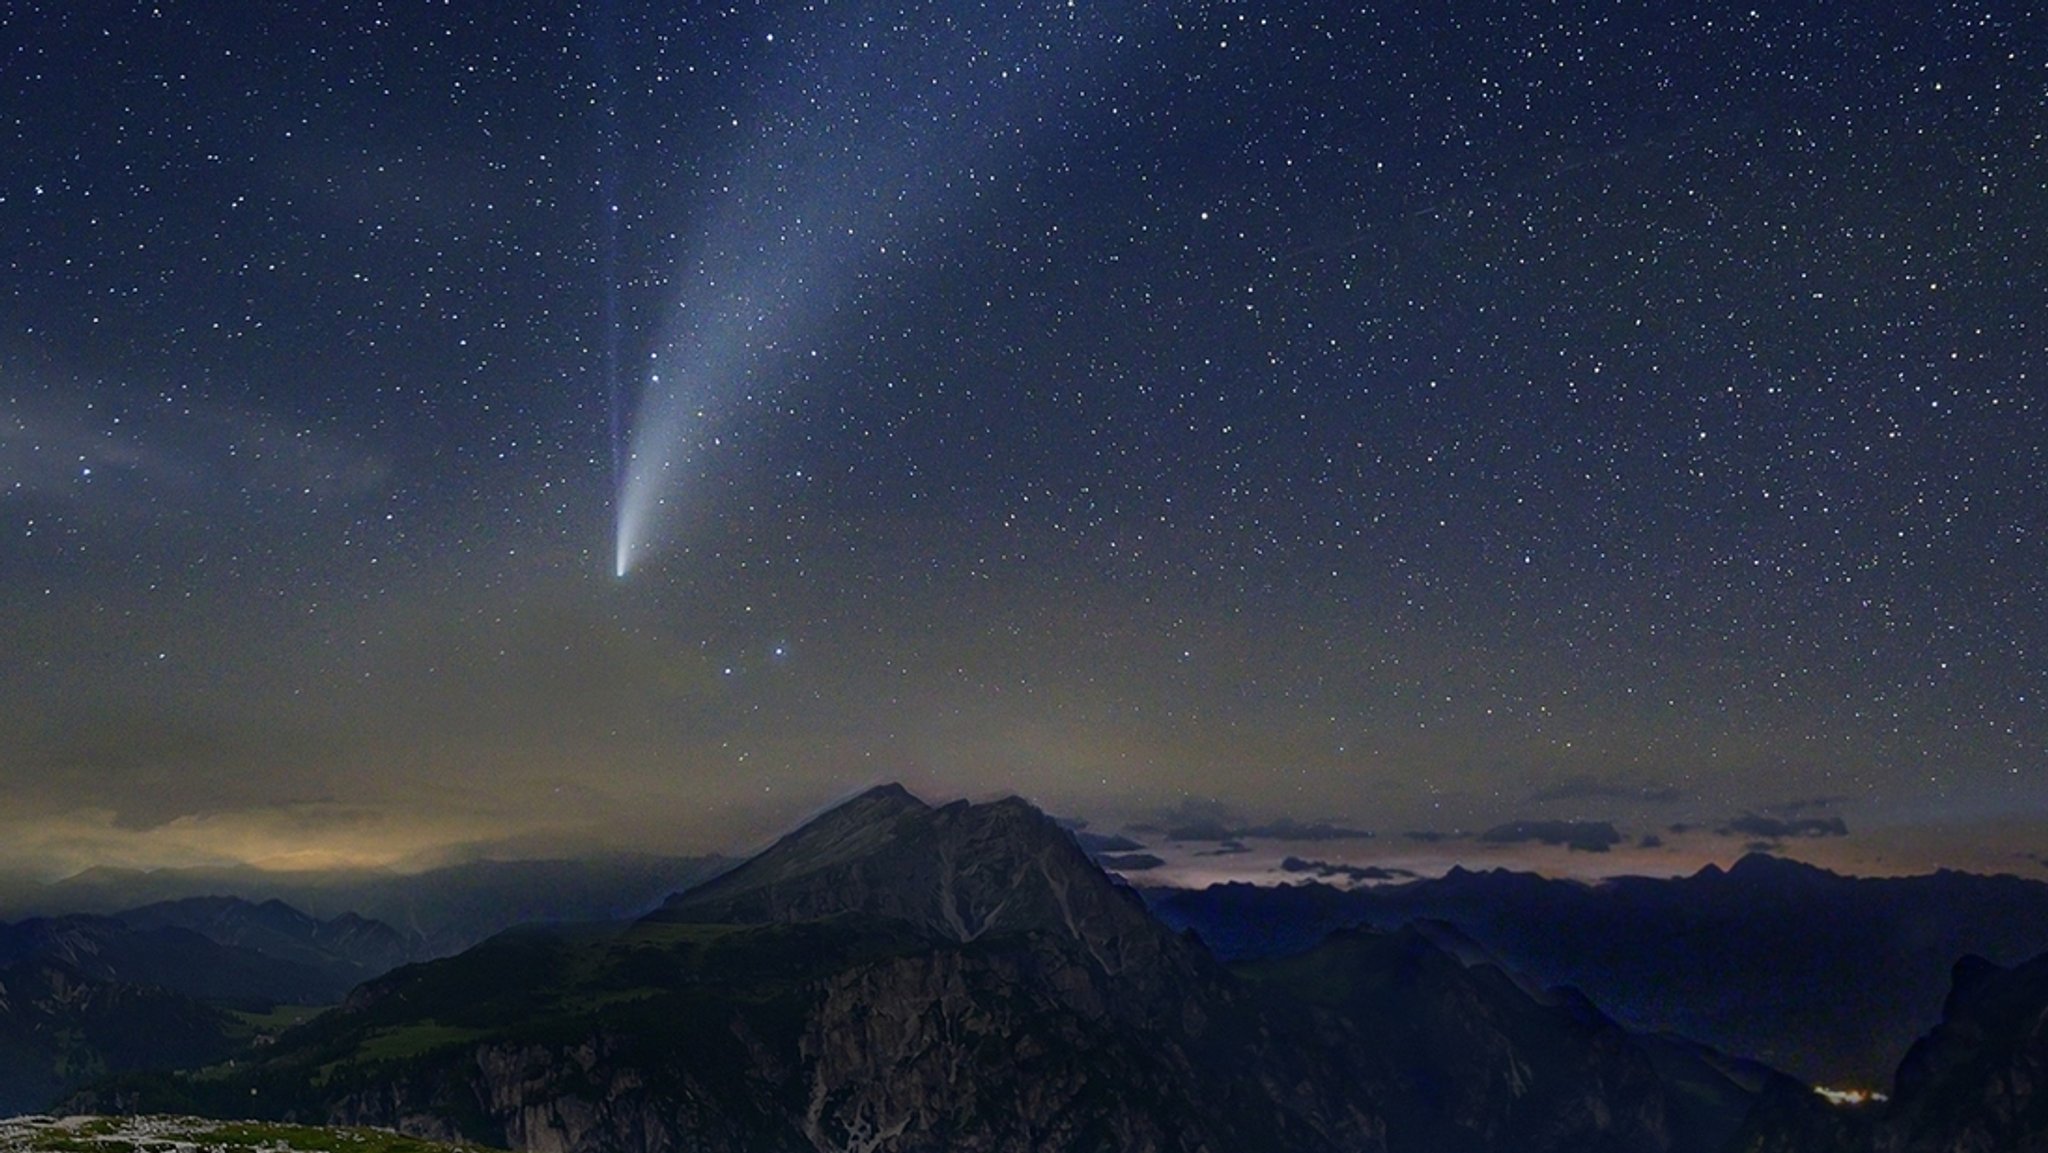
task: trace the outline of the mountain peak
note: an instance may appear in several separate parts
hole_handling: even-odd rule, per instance
[[[1129,949],[1156,952],[1165,933],[1145,912],[1141,901],[1094,866],[1070,833],[1025,800],[1013,797],[987,803],[953,802],[933,809],[896,785],[869,790],[822,814],[724,875],[672,897],[651,919],[690,922],[768,923],[814,920],[852,913],[900,920],[937,939],[965,943],[992,934],[1043,932],[1080,942],[1113,972],[1132,960]]]
[[[899,782],[887,782],[872,787],[858,794],[845,804],[861,802],[914,805],[920,807],[929,807]]]
[[[1787,883],[1833,877],[1827,870],[1790,858],[1763,852],[1749,852],[1736,861],[1726,873],[1727,878],[1738,881]]]

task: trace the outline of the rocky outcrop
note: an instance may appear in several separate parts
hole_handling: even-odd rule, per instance
[[[481,1044],[439,1078],[403,1080],[355,1091],[332,1103],[324,1113],[329,1123],[371,1125],[436,1140],[456,1141],[466,1132],[487,1132],[493,1145],[541,1153],[603,1153],[628,1149],[648,1152],[810,1149],[780,1110],[770,1108],[764,1083],[736,1093],[732,1084],[683,1072],[670,1078],[648,1076],[607,1036],[569,1045]]]
[[[1877,1153],[1955,1153],[1998,1150],[2002,1153],[2048,1153],[2048,953],[2009,970],[1972,956],[1958,963],[1940,1025],[1910,1049],[1897,1074],[1892,1101],[1874,1142]]]
[[[1382,1148],[1371,1120],[1335,1143],[1307,1118],[1239,1081],[1250,1069],[1283,1069],[1249,1051],[1229,1052],[1224,1043],[1252,1018],[1222,987],[1190,984],[1176,997],[1149,998],[1066,943],[1038,936],[1001,949],[942,949],[859,968],[828,979],[798,1043],[805,1093],[803,1131],[815,1149],[958,1149],[995,1153],[1104,1148],[1138,1150]]]

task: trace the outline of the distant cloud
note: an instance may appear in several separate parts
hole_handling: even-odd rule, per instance
[[[1268,825],[1247,829],[1243,835],[1302,841],[1326,841],[1372,839],[1376,834],[1369,830],[1338,824],[1319,822],[1305,824],[1283,819]]]
[[[1113,853],[1127,853],[1145,849],[1144,845],[1123,835],[1090,833],[1076,829],[1074,835],[1082,849],[1092,854]]]
[[[1664,843],[1661,837],[1654,834],[1643,834],[1638,843],[1638,847],[1646,849],[1662,847]]]
[[[1723,836],[1740,836],[1777,841],[1788,839],[1846,836],[1849,829],[1840,817],[1822,817],[1785,820],[1750,813],[1732,820],[1718,830]]]
[[[1284,858],[1280,866],[1283,871],[1296,874],[1312,874],[1319,878],[1345,877],[1355,881],[1385,881],[1416,878],[1417,874],[1407,869],[1372,866],[1356,866],[1342,863],[1288,856]]]
[[[1479,840],[1493,844],[1510,844],[1534,842],[1555,846],[1564,846],[1574,851],[1603,853],[1624,839],[1609,821],[1524,820],[1496,826],[1481,834]]]
[[[493,821],[479,817],[467,825],[454,825],[449,818],[388,807],[324,801],[218,810],[188,814],[143,828],[121,822],[113,812],[92,808],[26,813],[0,813],[0,872],[54,879],[94,866],[141,869],[251,865],[265,870],[386,869],[445,846],[451,839],[486,840],[500,832]]]
[[[1576,777],[1531,794],[1530,800],[1537,803],[1595,799],[1642,801],[1654,803],[1672,803],[1681,799],[1680,791],[1674,787],[1655,785],[1630,785],[1584,777]]]
[[[1245,853],[1251,851],[1241,842],[1233,839],[1223,841],[1214,849],[1196,852],[1194,856],[1207,857],[1227,856]]]
[[[1823,795],[1814,797],[1794,800],[1759,807],[1762,813],[1790,816],[1805,811],[1816,809],[1834,809],[1855,799],[1845,795]]]
[[[1407,839],[1415,842],[1427,844],[1435,844],[1450,840],[1464,839],[1464,834],[1458,833],[1450,833],[1428,830],[1411,830],[1401,834]]]
[[[1246,824],[1211,818],[1186,822],[1169,827],[1165,835],[1169,841],[1239,841],[1250,838],[1302,841],[1323,841],[1369,839],[1375,835],[1369,831],[1331,823],[1302,823],[1284,818],[1261,824]]]
[[[1139,872],[1152,870],[1163,866],[1166,862],[1158,856],[1150,853],[1134,853],[1105,855],[1097,858],[1099,864],[1107,869],[1119,872]]]
[[[0,491],[23,493],[120,514],[157,513],[166,500],[176,509],[225,490],[249,495],[348,501],[373,494],[388,485],[390,460],[347,437],[306,422],[290,423],[272,414],[229,406],[133,401],[112,395],[69,405],[9,398],[0,407]]]
[[[1233,826],[1218,820],[1199,820],[1168,827],[1163,832],[1168,841],[1222,841],[1231,839],[1237,834]]]

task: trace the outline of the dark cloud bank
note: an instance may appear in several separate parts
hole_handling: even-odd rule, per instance
[[[1491,844],[1513,844],[1534,842],[1552,846],[1563,846],[1575,851],[1602,853],[1624,840],[1612,823],[1604,821],[1542,820],[1522,820],[1496,826],[1479,835],[1479,841]]]

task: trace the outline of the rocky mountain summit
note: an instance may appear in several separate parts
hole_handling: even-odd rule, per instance
[[[855,798],[633,924],[509,932],[454,958],[407,967],[360,987],[342,1008],[283,1035],[258,1063],[202,1076],[128,1079],[103,1086],[84,1104],[388,1126],[420,1135],[560,1153],[774,1150],[809,1151],[1272,1150],[1276,1153],[1713,1152],[1748,1111],[1749,1091],[1710,1062],[1675,1046],[1652,1052],[1574,995],[1532,993],[1447,930],[1345,933],[1298,957],[1230,969],[1151,918],[1135,895],[1092,864],[1070,833],[1021,800],[933,807],[891,785]]]
[[[856,913],[896,921],[936,940],[963,945],[988,937],[1040,933],[1078,946],[1107,974],[1143,975],[1157,966],[1186,961],[1134,891],[1111,883],[1069,834],[1043,813],[1016,797],[979,805],[961,801],[933,808],[893,783],[870,790],[810,822],[728,873],[670,899],[649,921],[748,924],[791,923]]]

